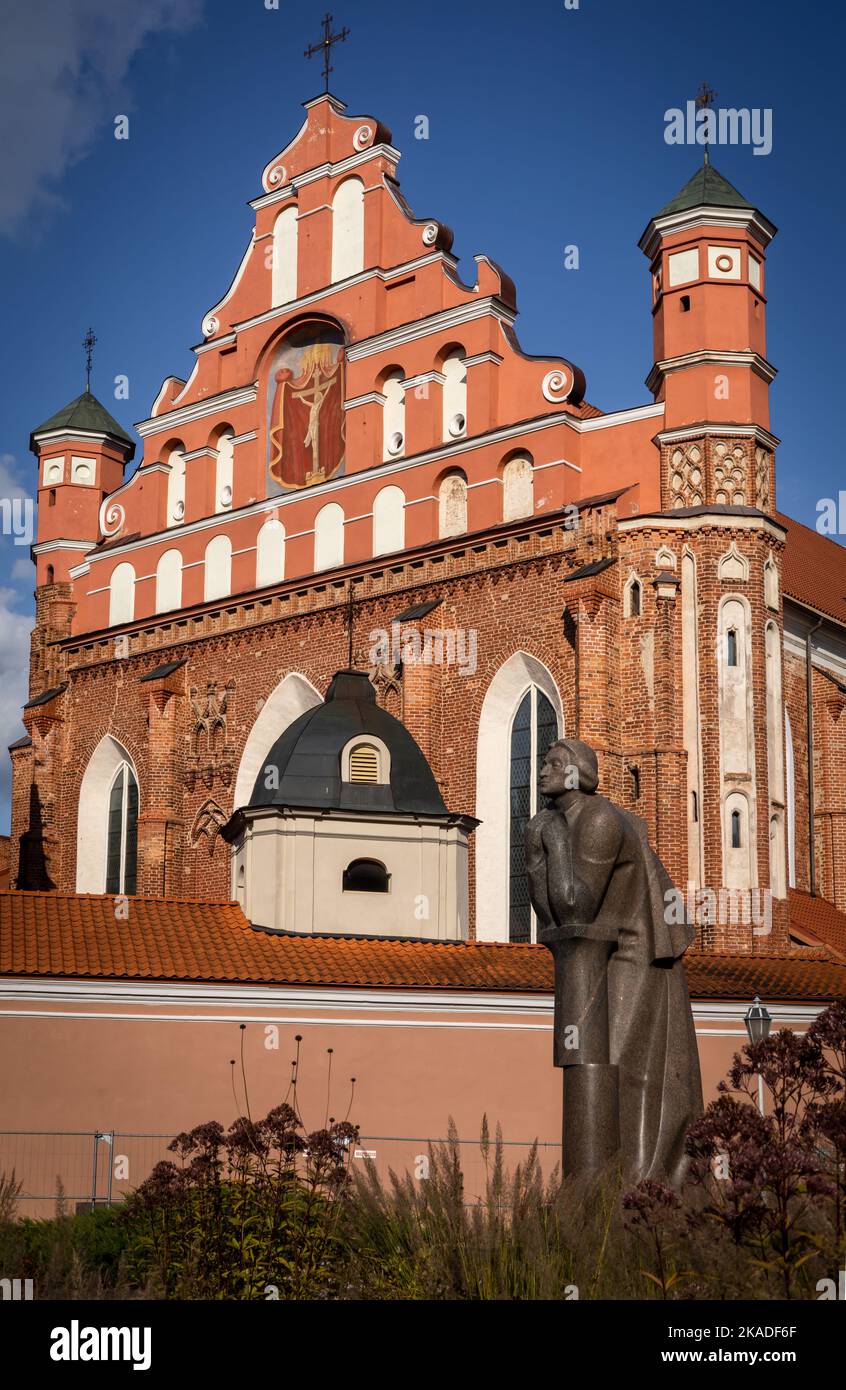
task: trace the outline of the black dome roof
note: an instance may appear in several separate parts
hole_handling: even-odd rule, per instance
[[[385,811],[444,815],[448,812],[425,756],[405,726],[376,703],[375,691],[366,673],[348,669],[335,674],[323,703],[304,713],[287,728],[273,746],[258,777],[249,803],[249,807],[278,806]],[[384,743],[390,753],[390,785],[342,782],[341,776],[341,753],[353,737],[370,734]],[[266,787],[267,773],[270,768],[276,768],[278,787]]]

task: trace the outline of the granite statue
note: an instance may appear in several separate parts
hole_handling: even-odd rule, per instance
[[[564,1070],[563,1169],[569,1175],[590,1175],[617,1160],[629,1180],[652,1179],[680,1185],[685,1171],[685,1131],[703,1111],[699,1059],[683,958],[696,933],[667,906],[675,901],[671,879],[648,841],[645,822],[598,794],[598,761],[592,747],[571,738],[551,745],[539,775],[539,788],[550,804],[530,820],[526,833],[526,853],[531,901],[537,916],[538,938],[553,953],[555,972],[554,1064]]]

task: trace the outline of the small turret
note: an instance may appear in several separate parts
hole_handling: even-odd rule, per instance
[[[667,508],[713,504],[750,506],[770,510],[774,502],[773,440],[769,432],[769,386],[776,372],[766,359],[766,300],[764,290],[764,253],[777,228],[713,167],[706,153],[705,161],[675,198],[652,218],[639,243],[651,264],[654,332],[654,363],[646,382],[657,399],[665,402],[664,424],[658,441],[662,448],[662,499]]]
[[[100,538],[99,513],[103,498],[122,484],[127,463],[132,459],[135,447],[130,437],[88,389],[32,432],[30,446],[38,461],[38,524],[34,554],[36,562],[36,588],[46,584],[68,582],[70,570]]]

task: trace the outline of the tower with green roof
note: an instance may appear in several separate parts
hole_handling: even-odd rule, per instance
[[[774,504],[773,437],[770,433],[768,391],[775,372],[766,355],[765,251],[777,228],[714,167],[707,157],[676,196],[652,217],[640,241],[651,268],[654,361],[646,383],[665,407],[663,427],[656,439],[662,453],[662,503],[668,509],[710,504],[771,508]]]
[[[105,498],[119,489],[135,448],[132,438],[88,388],[31,432],[30,445],[38,467],[36,542],[31,549],[36,568],[36,620],[32,645],[31,694],[39,694],[61,678],[56,641],[70,632],[73,613],[72,584],[73,570],[84,563],[86,554],[103,539],[100,514]]]

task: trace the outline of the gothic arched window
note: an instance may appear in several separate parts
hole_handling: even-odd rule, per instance
[[[526,825],[539,808],[538,774],[550,744],[558,737],[558,724],[554,708],[542,691],[533,685],[523,696],[512,725],[510,747],[510,822],[509,939],[515,942],[530,942],[535,934],[535,917],[529,897],[524,841]]]
[[[109,797],[107,834],[105,891],[109,894],[134,895],[136,891],[137,851],[138,785],[131,768],[124,761],[119,768],[112,783]]]

